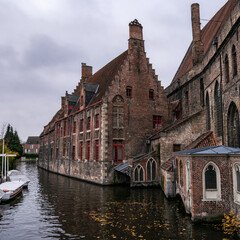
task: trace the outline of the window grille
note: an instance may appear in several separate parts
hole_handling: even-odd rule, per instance
[[[116,128],[122,128],[123,126],[123,106],[113,106],[113,127]]]
[[[132,96],[132,88],[131,87],[127,87],[126,90],[126,96],[129,98],[133,97]]]
[[[122,162],[123,158],[123,141],[121,140],[116,140],[113,142],[114,154],[114,162],[118,163],[121,162]]]
[[[162,116],[155,116],[157,115],[153,116],[153,128],[156,129],[161,129],[162,127]]]

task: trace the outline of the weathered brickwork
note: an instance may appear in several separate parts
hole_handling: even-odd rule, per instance
[[[67,93],[62,99],[62,107],[52,120],[45,128],[41,136],[41,146],[42,156],[39,162],[39,165],[51,171],[97,183],[104,184],[111,184],[115,182],[114,171],[114,167],[137,155],[145,153],[147,149],[146,140],[152,134],[165,126],[168,122],[167,103],[166,95],[146,55],[144,47],[144,41],[142,37],[142,26],[135,20],[129,24],[130,34],[128,50],[123,53],[96,73],[91,76],[92,68],[82,63],[82,79],[72,94]]]

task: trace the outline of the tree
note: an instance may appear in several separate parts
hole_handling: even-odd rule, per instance
[[[16,152],[17,152],[19,156],[21,156],[23,152],[23,149],[19,139],[18,134],[16,130],[14,131],[13,132],[13,127],[9,124],[8,124],[6,133],[4,138],[5,142],[5,143],[11,151]]]

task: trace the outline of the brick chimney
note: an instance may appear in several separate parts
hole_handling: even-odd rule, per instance
[[[137,19],[133,20],[133,21],[129,23],[129,37],[130,39],[134,39],[143,40],[142,28],[143,28],[141,24],[139,23]]]
[[[143,55],[145,57],[144,43],[142,29],[143,28],[141,24],[139,23],[137,19],[136,19],[129,23],[129,38],[128,49],[128,53],[131,57],[130,56],[129,68],[131,68],[133,72],[134,71],[141,72],[141,62],[143,59],[142,60]]]
[[[203,44],[201,40],[201,36],[200,21],[200,17],[199,4],[195,3],[191,5],[191,10],[192,28],[193,39],[192,46],[192,59],[193,65],[194,65],[201,62],[203,59],[204,52],[204,48]]]
[[[92,66],[87,66],[86,63],[82,63],[82,70],[81,68],[82,76],[82,80],[84,81],[88,78],[92,76]]]

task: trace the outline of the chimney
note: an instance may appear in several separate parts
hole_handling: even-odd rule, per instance
[[[201,62],[203,60],[204,48],[203,44],[201,40],[201,36],[200,21],[200,17],[199,4],[195,3],[191,5],[191,10],[192,28],[193,39],[192,48],[192,57],[193,65],[194,65]]]
[[[142,28],[143,28],[141,24],[139,23],[137,19],[135,19],[135,20],[129,23],[129,37],[130,39],[134,39],[143,40]]]
[[[128,50],[128,54],[132,56],[131,57],[129,64],[129,68],[131,68],[131,71],[135,71],[139,72],[141,71],[140,67],[141,69],[141,57],[145,55],[143,36],[142,30],[143,28],[141,24],[139,23],[137,19],[136,19],[129,23],[129,31]]]
[[[82,74],[82,80],[85,81],[85,79],[86,79],[92,76],[92,66],[87,66],[86,63],[81,63],[82,65],[82,70],[81,68]]]

